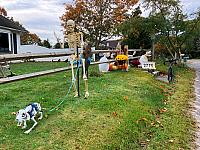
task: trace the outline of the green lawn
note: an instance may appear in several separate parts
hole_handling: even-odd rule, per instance
[[[29,73],[42,71],[50,69],[60,68],[64,67],[69,66],[69,61],[68,63],[62,62],[57,62],[59,63],[53,62],[26,62],[28,63],[12,64],[11,66],[11,70],[17,75],[19,75]]]
[[[72,90],[66,98],[66,94],[71,82],[71,72],[63,72],[12,83],[0,85],[0,114],[1,118],[0,127],[0,149],[14,149],[18,150],[35,149],[60,149],[64,150],[69,149],[81,149],[102,150],[106,149],[137,150],[143,149],[154,150],[162,150],[167,149],[171,150],[186,149],[192,149],[192,145],[191,141],[193,138],[192,132],[194,129],[194,123],[188,112],[189,102],[193,100],[192,87],[194,76],[194,71],[182,67],[176,69],[177,77],[177,81],[175,85],[170,85],[156,81],[152,75],[145,73],[138,69],[132,67],[129,72],[115,71],[104,74],[98,77],[93,76],[89,78],[89,87],[90,97],[84,100],[84,83],[81,79],[81,98],[74,98]],[[16,126],[15,117],[12,113],[24,107],[31,102],[39,102],[45,110],[45,117],[29,135],[25,135],[23,130]],[[44,70],[52,67],[52,63],[32,63],[27,64],[16,64],[11,67],[18,74]],[[50,113],[47,111],[56,106],[61,100],[65,100],[63,104],[56,110]],[[98,72],[97,66],[90,66],[90,72]],[[64,66],[65,64],[54,63],[53,66]],[[28,126],[30,128],[31,122]],[[163,68],[163,66],[158,67]]]

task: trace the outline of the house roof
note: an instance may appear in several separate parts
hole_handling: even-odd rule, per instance
[[[21,31],[25,31],[27,30],[13,21],[1,15],[0,16],[0,28],[9,29],[10,30]]]
[[[121,41],[120,39],[119,39],[115,39],[117,40],[111,40],[103,41],[102,43],[111,48],[116,48],[120,40]],[[106,44],[109,43],[109,45]]]

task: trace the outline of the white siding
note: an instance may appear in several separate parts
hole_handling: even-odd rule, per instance
[[[18,34],[16,35],[17,41],[17,53],[19,53],[20,49],[21,42],[20,41],[20,35]]]
[[[9,51],[11,52],[12,51],[11,42],[11,33],[8,33],[9,46]]]
[[[11,33],[11,31],[10,30],[0,29],[0,33]]]

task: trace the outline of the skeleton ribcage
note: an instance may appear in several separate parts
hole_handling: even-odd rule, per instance
[[[69,48],[73,48],[77,46],[80,47],[81,47],[81,41],[80,37],[81,39],[81,34],[76,32],[72,33],[71,33],[67,35],[67,40],[69,47]]]

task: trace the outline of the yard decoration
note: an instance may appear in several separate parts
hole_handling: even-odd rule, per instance
[[[118,65],[118,69],[122,69],[123,70],[128,71],[127,60],[128,62],[128,56],[124,55],[117,55],[115,59],[117,60]]]
[[[128,71],[128,45],[118,45],[117,48],[118,52],[116,57],[115,58],[116,62],[114,64],[110,64],[109,67],[109,71],[114,70],[121,70]]]
[[[0,62],[0,78],[2,78],[11,77],[15,75],[16,74],[12,72],[10,66],[7,62],[3,63],[5,62]]]
[[[83,37],[83,33],[81,32],[75,32],[75,22],[72,20],[68,20],[66,24],[67,26],[67,30],[65,32],[65,38],[69,46],[69,49],[71,50],[73,49],[75,54],[71,55],[72,60],[71,61],[72,77],[73,87],[75,92],[75,96],[73,97],[78,97],[79,95],[79,75],[77,75],[78,80],[78,89],[77,91],[75,80],[76,82],[76,79],[74,75],[74,65],[73,67],[74,61],[77,61],[77,66],[81,59],[83,66],[83,78],[85,82],[85,97],[86,99],[89,95],[88,88],[88,79],[86,75],[85,64],[85,59],[81,57],[83,57],[83,48],[84,44]],[[78,47],[82,48],[80,54],[81,58],[79,58],[79,54]]]
[[[33,103],[29,105],[26,108],[22,109],[19,110],[16,114],[16,121],[18,122],[17,126],[21,127],[22,126],[22,129],[25,129],[27,126],[26,121],[32,120],[34,123],[32,127],[23,133],[26,133],[27,134],[31,132],[33,128],[37,125],[37,121],[35,119],[36,116],[39,112],[40,116],[38,119],[39,120],[41,120],[43,116],[43,112],[42,114],[41,109],[42,111],[41,106],[39,103]],[[22,125],[23,124],[23,127]]]
[[[118,70],[118,66],[114,65],[112,66],[112,70]]]
[[[145,54],[140,57],[139,61],[141,65],[140,65],[137,67],[142,67],[142,69],[151,70],[156,70],[155,63],[156,62],[152,62],[148,61],[148,57],[151,56],[151,51],[146,52]]]
[[[118,49],[120,50],[118,55],[117,55],[116,59],[118,63],[118,68],[121,68],[123,70],[128,71],[128,45],[119,45],[119,48]]]
[[[151,56],[151,51],[147,52],[141,56],[139,60],[140,64],[147,63],[148,61],[148,56]]]
[[[94,54],[91,53],[92,49],[90,44],[89,44],[85,46],[85,50],[83,52],[83,57],[85,60],[85,73],[88,79],[89,74],[88,71],[89,66],[91,62],[92,56]],[[83,71],[82,74],[83,76]]]
[[[108,72],[109,68],[109,64],[107,63],[103,63],[103,62],[107,62],[108,60],[105,55],[100,59],[100,62],[104,64],[100,64],[99,65],[99,71],[102,72]]]

